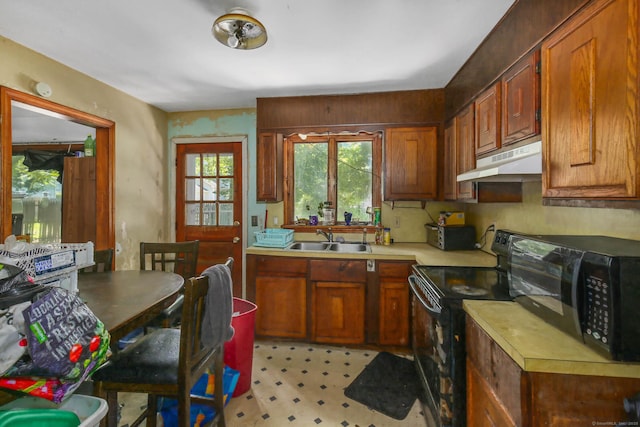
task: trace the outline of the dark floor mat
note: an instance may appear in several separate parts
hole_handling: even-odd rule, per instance
[[[418,395],[420,384],[413,361],[387,352],[381,352],[368,364],[358,376],[344,391],[346,396],[394,419],[401,420],[405,418],[411,409]]]

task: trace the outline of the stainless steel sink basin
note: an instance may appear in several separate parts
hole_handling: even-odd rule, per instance
[[[368,244],[356,243],[325,242],[294,242],[286,248],[286,250],[301,251],[326,251],[348,253],[359,253],[370,252],[370,247]]]
[[[329,248],[330,251],[339,252],[348,252],[352,253],[357,252],[368,252],[369,246],[365,244],[359,243],[334,243]]]
[[[327,249],[327,247],[332,244],[328,242],[295,242],[288,247],[289,250],[310,251],[323,251]]]

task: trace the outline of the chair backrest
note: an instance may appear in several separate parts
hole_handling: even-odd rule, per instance
[[[103,272],[112,271],[112,267],[114,250],[111,248],[107,249],[94,251],[94,265],[78,270],[79,273],[98,273]]]
[[[157,270],[173,272],[182,276],[186,280],[197,275],[196,271],[198,259],[199,241],[195,241],[166,243],[160,243],[140,242],[140,270]]]
[[[189,379],[179,374],[179,389],[183,390],[190,380],[195,381],[211,366],[213,358],[223,349],[221,344],[218,349],[209,347],[202,341],[202,326],[204,319],[207,296],[209,289],[209,279],[205,275],[188,279],[185,283],[184,290],[184,301],[181,320],[179,373],[189,374]],[[233,265],[233,258],[228,258],[225,264],[231,269]]]

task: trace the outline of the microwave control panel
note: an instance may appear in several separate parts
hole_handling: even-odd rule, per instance
[[[611,346],[611,338],[610,334],[612,321],[612,298],[611,285],[609,277],[605,272],[609,270],[599,262],[605,260],[592,260],[592,262],[583,259],[582,274],[582,278],[584,289],[584,300],[583,331],[585,338],[607,348]]]

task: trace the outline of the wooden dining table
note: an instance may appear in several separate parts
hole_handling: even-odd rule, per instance
[[[116,350],[118,341],[130,332],[145,325],[151,320],[157,316],[177,298],[178,294],[184,283],[183,277],[174,273],[158,271],[130,270],[96,273],[84,273],[78,274],[78,295],[104,324],[111,336],[111,348]]]

